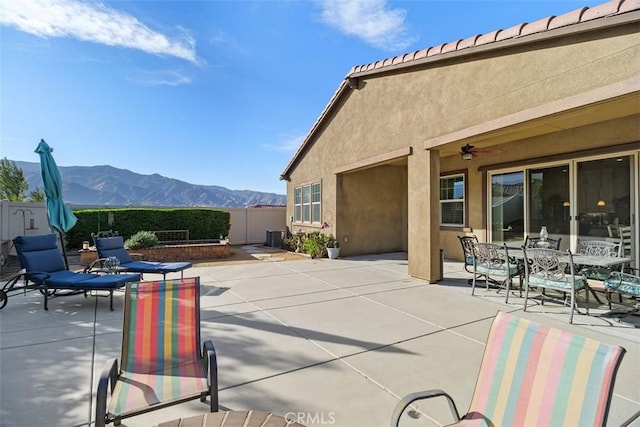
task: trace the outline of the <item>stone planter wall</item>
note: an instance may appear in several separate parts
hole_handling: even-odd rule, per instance
[[[175,245],[159,246],[151,248],[139,249],[129,251],[135,259],[135,254],[140,254],[143,256],[142,260],[149,261],[163,262],[186,261],[198,261],[222,258],[226,258],[230,256],[230,245],[225,243],[214,243],[208,244],[195,244]],[[97,253],[95,250],[79,250],[81,264],[89,264],[97,259]]]

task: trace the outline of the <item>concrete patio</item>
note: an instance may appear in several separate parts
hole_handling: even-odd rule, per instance
[[[619,370],[608,425],[617,425],[640,408],[640,329],[598,316],[608,310],[592,304],[591,316],[575,315],[573,326],[568,324],[568,309],[555,304],[535,305],[527,313],[522,312],[522,300],[515,291],[508,305],[504,303],[504,292],[482,289],[472,297],[462,263],[445,262],[445,280],[432,286],[407,275],[406,253],[390,254],[334,260],[324,259],[274,262],[267,258],[260,262],[190,268],[185,275],[201,277],[202,339],[212,339],[218,353],[221,410],[263,410],[285,415],[311,427],[327,425],[362,427],[388,426],[393,407],[404,394],[422,389],[441,388],[453,395],[461,412],[469,405],[490,323],[498,310],[516,312],[522,316],[627,348],[627,353]],[[123,292],[117,293],[114,312],[109,311],[107,298],[76,296],[51,300],[49,312],[42,310],[42,297],[37,293],[11,296],[6,307],[0,311],[0,422],[1,426],[90,426],[94,421],[96,381],[107,358],[120,357]],[[123,420],[124,427],[151,426],[167,420],[205,412],[209,407],[198,400]],[[444,403],[432,405],[433,417],[406,418],[403,426],[436,425],[451,422]]]

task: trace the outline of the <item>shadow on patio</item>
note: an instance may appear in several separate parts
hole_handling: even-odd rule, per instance
[[[499,309],[627,348],[628,352],[618,374],[609,423],[615,426],[640,408],[640,370],[640,330],[594,315],[608,310],[593,305],[592,316],[576,315],[573,326],[568,324],[566,308],[554,304],[536,305],[524,314],[517,289],[506,306],[503,292],[481,289],[472,298],[462,263],[445,263],[445,281],[433,285],[407,276],[406,254],[392,254],[333,260],[324,259],[195,266],[186,275],[201,276],[202,339],[212,339],[218,353],[221,409],[273,411],[280,414],[301,413],[308,425],[367,426],[387,426],[393,409],[400,396],[429,387],[449,390],[463,410],[470,401],[489,325]],[[40,295],[33,293],[12,297],[0,314],[0,424],[4,426],[44,425],[57,426],[90,426],[93,418],[95,383],[106,359],[120,356],[123,294],[117,293],[114,312],[109,312],[107,299],[77,296],[52,300],[49,312],[44,312]],[[125,426],[150,426],[166,420],[206,412],[208,405],[195,401],[123,420]],[[434,415],[439,422],[449,422],[446,408]],[[432,421],[421,418],[414,425],[434,425]]]

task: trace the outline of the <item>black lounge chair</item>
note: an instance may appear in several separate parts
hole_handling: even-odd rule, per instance
[[[22,269],[8,280],[0,291],[0,309],[6,305],[10,292],[24,292],[28,290],[39,290],[44,297],[44,309],[48,311],[48,300],[55,297],[73,295],[82,293],[86,295],[92,291],[108,291],[110,298],[110,309],[113,310],[113,291],[122,288],[129,282],[135,282],[140,280],[140,274],[102,274],[75,272],[71,271],[66,268],[62,253],[57,244],[57,238],[55,234],[46,235],[18,236],[13,241]]]
[[[139,261],[134,260],[124,246],[124,240],[122,236],[113,236],[115,237],[99,238],[96,239],[96,247],[98,258],[88,269],[89,270],[99,263],[103,264],[110,258],[116,257],[119,262],[119,268],[126,272],[157,274],[162,274],[165,280],[167,273],[180,272],[182,279],[184,270],[193,266],[188,262],[171,262],[165,263],[161,262]]]

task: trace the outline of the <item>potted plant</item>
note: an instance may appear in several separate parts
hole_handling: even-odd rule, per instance
[[[327,248],[327,253],[329,258],[331,259],[335,259],[339,257],[340,248],[339,241],[331,236],[330,240],[328,241]]]

